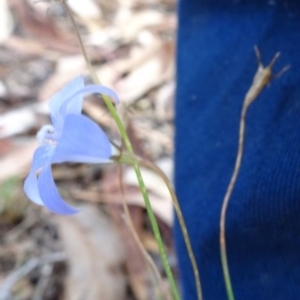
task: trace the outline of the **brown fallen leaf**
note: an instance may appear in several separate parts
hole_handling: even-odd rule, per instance
[[[39,143],[34,139],[25,145],[19,146],[15,146],[10,152],[10,153],[0,158],[0,182],[2,182],[6,179],[10,177],[18,176],[19,177],[23,177],[29,169],[31,162],[33,154]]]
[[[168,190],[162,179],[155,173],[144,168],[140,168],[143,176],[144,181],[149,193],[151,203],[155,214],[165,223],[170,227],[173,225],[173,207],[171,198]],[[122,204],[122,195],[120,191],[119,179],[118,177],[116,168],[114,166],[106,169],[104,178],[101,181],[101,193],[98,188],[96,191],[91,190],[85,191],[77,189],[70,192],[75,199],[99,203],[107,203]],[[124,188],[127,204],[136,205],[140,207],[145,207],[144,201],[139,189],[135,173],[131,167],[124,166],[122,175]],[[167,159],[163,159],[157,162],[157,164],[165,173],[170,180],[173,176],[173,162],[171,158]],[[139,143],[137,140],[133,139],[135,148],[136,148],[141,156],[143,156],[143,149],[139,147]],[[131,127],[129,131],[131,140],[135,135],[134,132]]]
[[[150,59],[158,55],[162,48],[162,41],[151,35],[151,42],[146,45],[142,46],[141,45],[137,46],[134,45],[130,47],[130,51],[127,57],[121,57],[116,60],[111,61],[103,65],[97,70],[97,74],[101,80],[103,84],[111,87],[115,87],[115,84],[120,81],[124,74],[129,74],[140,67],[147,63]],[[120,94],[121,103],[125,101]]]
[[[124,263],[124,255],[123,246],[115,230],[113,225],[104,214],[97,210],[94,205],[85,205],[80,213],[76,215],[68,217],[57,217],[58,228],[66,251],[69,263],[69,273],[67,278],[65,299],[70,300],[120,300],[125,299],[126,291],[126,282],[125,275],[122,270],[122,266]]]
[[[7,139],[0,139],[0,157],[1,157],[10,152],[13,147],[12,143],[11,143],[10,139],[6,138]]]
[[[76,19],[80,19],[81,23],[85,25],[89,32],[101,31],[101,22],[103,18],[103,14],[101,9],[99,5],[93,0],[85,0],[84,5],[82,5],[82,1],[74,0],[68,0],[68,4],[74,13],[75,12],[78,18]]]
[[[173,111],[174,100],[175,90],[175,85],[174,80],[172,80],[161,86],[157,92],[154,100],[155,104],[155,114],[158,119],[162,121],[164,120],[168,121],[172,121],[173,119],[174,112]]]
[[[84,73],[86,69],[86,65],[84,59],[81,55],[76,55],[72,56],[64,56],[57,60],[55,72],[47,79],[39,91],[38,98],[40,101],[44,101],[48,100],[51,96],[57,92],[64,86],[73,79],[80,74]]]
[[[36,124],[36,117],[34,112],[33,111],[32,106],[24,106],[24,107],[10,111],[6,113],[2,114],[0,114],[0,138],[5,138],[18,134],[25,132]]]
[[[11,34],[13,30],[14,24],[12,16],[7,3],[7,0],[1,0],[0,3],[0,44],[6,40]]]
[[[12,51],[16,51],[18,52],[23,54],[21,55],[28,55],[37,56],[44,55],[47,50],[47,49],[44,44],[37,40],[26,38],[21,37],[13,35],[14,36],[11,36],[5,40],[4,46],[12,50]]]
[[[153,52],[153,56],[148,58],[143,64],[137,67],[130,73],[128,75],[117,82],[114,87],[119,95],[120,99],[127,104],[131,104],[140,98],[152,89],[173,78],[174,74],[174,66],[173,59],[174,53],[173,44],[167,42],[163,42],[157,52]]]
[[[49,18],[47,18],[36,9],[31,8],[27,1],[21,1],[11,0],[10,5],[17,19],[25,31],[30,34],[43,41],[49,48],[66,53],[79,53],[79,48],[73,36],[68,34],[64,31],[58,28],[55,23]]]
[[[147,263],[136,243],[129,228],[124,221],[123,213],[124,214],[122,206],[114,204],[110,204],[112,205],[108,205],[109,211],[112,218],[117,227],[122,240],[125,253],[126,257],[126,267],[131,288],[137,300],[145,300],[149,299],[149,287],[151,284],[149,270]],[[141,231],[143,226],[143,212],[141,208],[131,206],[129,209],[131,217],[138,235]]]
[[[86,0],[83,6],[82,3],[83,2],[76,0],[69,0],[68,3],[72,10],[79,16],[84,19],[90,19],[88,18],[96,19],[100,19],[102,15],[102,12],[100,8],[95,2],[94,0]]]
[[[156,10],[149,9],[145,9],[140,11],[129,15],[127,21],[122,20],[122,27],[120,27],[121,33],[122,38],[128,41],[129,41],[137,37],[140,32],[144,29],[155,25],[164,24],[166,21],[166,17],[164,13]]]
[[[102,193],[95,191],[84,191],[75,189],[70,193],[74,199],[87,201],[97,203],[111,203],[122,204],[122,199],[120,193],[114,192],[116,193]],[[154,213],[164,222],[171,227],[173,223],[173,216],[172,205],[171,200],[165,200],[155,194],[149,193],[150,199]],[[129,189],[130,190],[125,189],[125,193],[127,198],[127,205],[136,205],[141,207],[145,207],[144,201],[138,188],[134,187]]]

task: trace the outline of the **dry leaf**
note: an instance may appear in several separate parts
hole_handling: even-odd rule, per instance
[[[144,29],[150,26],[162,24],[166,21],[166,16],[161,12],[148,9],[150,10],[143,10],[139,12],[135,12],[135,13],[128,16],[128,20],[124,24],[124,20],[122,20],[122,27],[120,27],[122,37],[126,40],[131,40],[137,37],[138,34]]]
[[[171,197],[162,179],[156,174],[144,168],[140,168],[147,188],[149,193],[151,204],[155,214],[166,224],[171,227],[173,222],[173,209]],[[78,189],[71,191],[72,195],[75,199],[99,203],[109,203],[122,204],[123,199],[120,191],[120,187],[118,175],[116,167],[112,167],[106,170],[104,178],[101,181],[101,193],[97,190],[95,191],[91,190],[87,191],[79,190]],[[136,205],[140,207],[145,207],[144,201],[138,186],[135,174],[131,167],[123,167],[123,183],[125,196],[127,204],[132,205]],[[173,177],[173,162],[171,158],[165,159],[158,162],[158,166],[163,170],[169,179]]]
[[[7,0],[0,0],[0,44],[6,40],[11,34],[13,29],[13,19],[10,11],[7,4]]]
[[[175,90],[175,85],[174,80],[171,80],[171,81],[163,85],[158,91],[155,97],[155,114],[158,119],[162,121],[165,120],[172,120],[173,118],[173,105]]]
[[[13,147],[12,143],[10,139],[0,139],[0,157],[1,157],[10,152]]]
[[[63,31],[56,26],[55,22],[52,21],[43,14],[38,11],[35,5],[34,10],[27,1],[21,1],[13,0],[10,4],[16,17],[24,30],[30,34],[41,40],[48,48],[67,53],[79,53],[79,48],[75,42],[75,39],[73,35],[68,35]]]
[[[111,203],[122,204],[122,198],[121,194],[116,192],[112,193],[104,193],[100,194],[99,192],[91,191],[73,190],[72,197],[79,200],[83,200],[98,203]],[[163,199],[152,193],[149,193],[151,203],[153,210],[157,217],[158,217],[166,224],[171,227],[173,223],[173,214],[172,203],[170,199]],[[144,201],[142,196],[138,188],[136,188],[129,191],[125,189],[126,199],[128,205],[136,205],[141,207],[145,207]]]
[[[110,210],[109,210],[113,220],[117,227],[122,240],[123,245],[126,256],[126,269],[127,269],[130,286],[137,300],[145,300],[149,299],[149,286],[151,285],[150,278],[149,269],[145,258],[142,254],[135,241],[129,228],[124,221],[124,214],[122,206],[113,204],[108,206]],[[138,235],[142,232],[144,215],[141,208],[137,207],[129,207],[130,214],[135,228]]]
[[[162,198],[162,199],[166,199],[170,198],[170,195],[168,190],[164,182],[159,175],[147,169],[143,168],[141,168],[143,178],[146,186],[148,190],[150,190],[155,194]],[[173,161],[169,158],[157,162],[157,164],[164,172],[168,177],[170,179],[171,179],[173,171]],[[134,170],[131,168],[124,171],[124,177],[123,175],[124,184],[133,185],[138,187],[138,183]]]
[[[4,97],[7,93],[7,89],[3,82],[3,81],[0,80],[0,97]],[[1,68],[0,70],[0,75],[1,73]]]
[[[22,53],[22,55],[31,55],[33,56],[44,55],[47,50],[44,44],[42,43],[38,40],[34,40],[32,39],[19,37],[14,35],[15,36],[11,36],[5,41],[4,46],[12,50],[12,51],[16,51],[20,53]]]
[[[101,17],[102,13],[99,6],[96,4],[94,0],[85,0],[84,3],[80,0],[69,0],[68,3],[69,5],[76,14],[83,18],[90,18],[94,19],[99,18]]]
[[[86,70],[86,66],[84,58],[80,54],[75,56],[66,56],[62,57],[57,61],[56,70],[44,84],[41,88],[39,92],[38,99],[44,101],[48,99],[65,85],[77,76],[82,73]]]
[[[119,95],[120,99],[128,104],[130,104],[137,100],[149,91],[154,88],[158,86],[168,80],[172,79],[174,74],[173,55],[174,53],[171,45],[167,43],[163,43],[157,53],[152,53],[155,54],[141,65],[133,70],[130,74],[116,83],[115,88]]]
[[[173,59],[174,53],[173,44],[167,42],[163,43],[157,39],[153,39],[151,43],[144,47],[132,47],[128,58],[111,62],[101,67],[97,72],[97,74],[103,83],[103,84],[114,88],[120,97],[122,103],[129,105],[140,98],[152,89],[173,78],[174,74],[174,64]]]
[[[119,238],[112,224],[103,213],[99,212],[95,206],[91,205],[86,205],[79,214],[68,217],[57,217],[61,237],[67,253],[69,264],[69,272],[67,280],[66,293],[65,299],[70,300],[97,300],[101,299],[106,300],[120,300],[125,299],[126,289],[126,283],[125,276],[122,271],[122,266],[124,263],[124,256],[123,247]]]
[[[10,151],[10,153],[0,158],[0,182],[1,182],[10,177],[17,176],[23,176],[25,172],[29,171],[29,166],[30,166],[33,154],[38,145],[37,141],[35,140],[30,142],[26,145],[21,145]]]
[[[101,31],[102,27],[101,29],[100,23],[103,17],[103,15],[100,6],[96,4],[94,0],[85,0],[83,5],[81,0],[69,0],[68,3],[71,8],[78,16],[81,20],[81,21],[89,30],[89,32],[96,32]]]
[[[124,58],[119,58],[102,66],[97,70],[97,74],[103,83],[103,84],[108,86],[113,87],[116,81],[122,77],[124,73],[130,73],[136,68],[140,66],[144,63],[150,58],[157,54],[162,44],[158,41],[154,42],[147,47],[136,46],[132,46],[128,57]]]
[[[36,122],[36,117],[34,113],[30,107],[22,107],[24,108],[17,109],[13,111],[0,115],[0,138],[3,138],[22,133],[26,131],[32,127]]]

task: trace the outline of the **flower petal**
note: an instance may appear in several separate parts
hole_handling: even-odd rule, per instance
[[[38,188],[36,172],[46,164],[47,164],[47,160],[49,162],[51,150],[48,147],[43,146],[38,148],[37,149],[34,154],[33,159],[31,170],[24,183],[24,191],[28,198],[35,203],[39,205],[44,205],[41,199]]]
[[[109,162],[112,149],[109,140],[103,130],[94,122],[84,115],[67,115],[61,137],[56,147],[55,153],[52,158],[52,163],[71,162],[94,163],[98,163]]]
[[[73,100],[68,102],[67,109],[66,113],[80,114],[82,109],[82,94],[75,94],[76,92],[84,87],[84,78],[80,75],[73,80],[69,83],[53,96],[51,98],[49,104],[51,119],[55,127],[62,126],[64,114],[61,114],[61,107],[64,103],[66,101],[71,98]]]
[[[39,190],[38,191],[37,177],[35,173],[36,172],[30,172],[26,179],[25,178],[24,187],[24,191],[26,195],[30,200],[36,204],[40,205],[44,205],[40,197]]]
[[[61,115],[70,114],[72,113],[69,108],[69,107],[74,100],[75,99],[80,95],[81,97],[85,95],[86,94],[98,94],[105,95],[109,96],[116,104],[120,103],[119,98],[115,92],[111,89],[107,87],[100,85],[88,85],[78,90],[73,94],[68,96],[70,97],[64,101],[60,108],[60,113]]]
[[[40,195],[43,202],[46,207],[54,213],[68,215],[73,214],[78,212],[78,210],[74,208],[69,205],[61,198],[57,189],[54,182],[51,170],[51,165],[47,165],[42,171],[39,176],[38,181],[38,186]]]
[[[53,149],[54,148],[48,145],[46,146],[42,146],[38,147],[34,153],[33,158],[31,169],[31,171],[36,171],[41,168],[50,161],[50,158],[52,154]]]

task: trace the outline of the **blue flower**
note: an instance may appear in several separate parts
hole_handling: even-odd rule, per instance
[[[51,120],[53,125],[46,125],[41,128],[37,135],[40,145],[34,153],[32,165],[30,172],[24,183],[24,190],[26,194],[34,203],[45,206],[54,213],[63,214],[72,214],[79,211],[67,204],[60,196],[54,182],[51,170],[51,165],[55,163],[71,162],[94,163],[99,163],[108,162],[112,154],[112,150],[111,145],[106,135],[98,125],[87,117],[81,114],[82,110],[83,95],[95,93],[107,95],[118,104],[119,100],[117,96],[111,89],[98,85],[92,85],[84,86],[83,76],[79,76],[71,82],[51,98],[49,103]]]

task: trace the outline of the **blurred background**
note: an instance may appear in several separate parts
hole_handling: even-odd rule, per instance
[[[105,166],[73,164],[57,165],[53,167],[53,174],[62,196],[70,203],[83,209],[80,213],[72,217],[57,216],[29,201],[23,193],[23,181],[29,171],[33,153],[37,145],[36,134],[40,127],[49,123],[47,99],[80,73],[89,80],[89,75],[70,22],[60,4],[40,2],[35,4],[30,0],[0,0],[0,256],[0,300],[12,299],[75,300],[140,300],[157,299],[152,273],[124,221],[119,179],[120,174],[117,166]],[[74,14],[90,58],[102,83],[114,89],[122,101],[118,109],[124,121],[136,152],[159,165],[172,180],[173,156],[174,49],[176,25],[176,0],[68,0]],[[144,246],[156,263],[164,279],[156,244],[147,217],[134,173],[130,167],[124,167],[121,174],[126,198],[135,227]],[[153,207],[159,223],[166,246],[170,263],[176,273],[176,262],[172,239],[172,205],[168,193],[159,177],[151,172],[143,171]],[[118,130],[103,103],[96,97],[89,97],[84,104],[84,113],[100,124],[112,140],[119,142]]]

